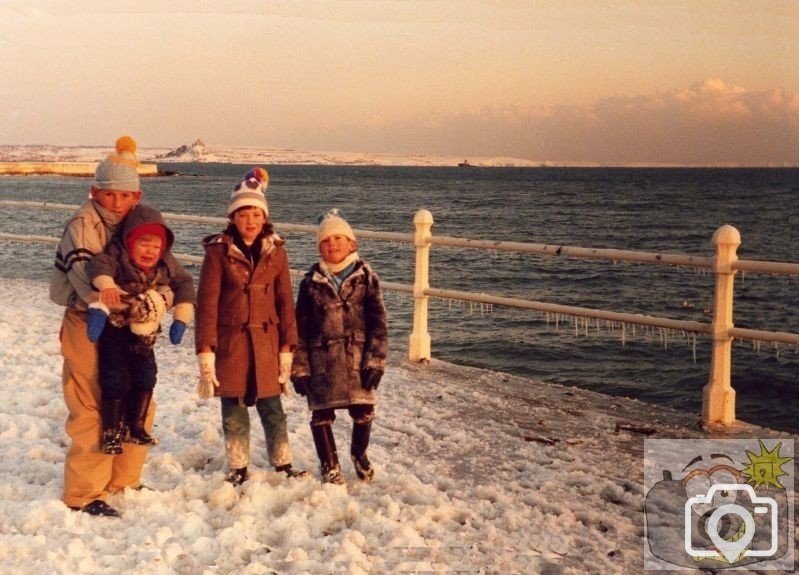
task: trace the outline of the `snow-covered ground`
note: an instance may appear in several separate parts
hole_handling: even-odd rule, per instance
[[[94,517],[68,510],[61,501],[63,457],[68,443],[63,426],[66,413],[60,390],[61,361],[57,335],[62,309],[48,302],[45,283],[0,279],[0,366],[0,572],[4,575],[103,574],[214,574],[521,573],[639,573],[643,571],[643,437],[703,437],[695,414],[682,414],[641,403],[435,361],[425,366],[404,361],[405,338],[395,338],[389,368],[382,384],[370,456],[378,470],[373,484],[358,483],[347,457],[349,417],[342,411],[335,428],[348,486],[320,485],[305,399],[294,395],[285,400],[295,467],[311,470],[314,477],[290,481],[269,468],[260,426],[253,416],[252,478],[238,489],[223,481],[225,466],[217,401],[202,401],[195,395],[196,365],[191,334],[178,346],[159,340],[156,433],[162,443],[151,449],[142,478],[151,489],[115,495],[109,502],[124,514],[120,519]],[[766,437],[774,432],[739,426],[728,434]]]

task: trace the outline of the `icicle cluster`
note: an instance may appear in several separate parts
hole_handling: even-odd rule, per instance
[[[545,313],[547,326],[554,325],[555,330],[559,330],[561,325],[570,323],[576,337],[582,335],[588,337],[593,330],[598,334],[602,334],[603,330],[612,334],[618,333],[623,346],[626,345],[628,335],[635,337],[639,334],[646,339],[657,336],[664,349],[668,349],[669,343],[676,340],[687,340],[691,342],[693,360],[696,364],[696,333],[676,329],[642,325],[633,323],[590,318],[565,314],[553,313]]]
[[[756,354],[760,354],[764,344],[769,345],[774,351],[776,357],[778,360],[783,349],[787,348],[789,351],[792,350],[794,354],[799,354],[799,344],[795,345],[786,344],[778,342],[765,342],[761,340],[756,340],[744,338],[736,338],[735,343],[740,345],[744,342],[748,343]]]

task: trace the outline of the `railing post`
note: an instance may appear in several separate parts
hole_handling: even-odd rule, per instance
[[[735,271],[731,264],[737,260],[737,249],[741,242],[739,230],[729,225],[724,225],[715,232],[713,239],[715,254],[713,265],[715,276],[715,288],[713,305],[711,366],[709,383],[703,388],[702,420],[707,423],[729,423],[735,421],[735,391],[731,386],[731,374],[732,338],[729,334],[729,330],[734,327],[733,320],[733,292]]]
[[[421,209],[414,216],[414,226],[415,264],[413,325],[409,340],[409,360],[414,361],[420,361],[430,359],[431,340],[428,331],[428,303],[429,297],[424,293],[429,286],[429,258],[431,229],[433,222],[433,215],[427,210]]]

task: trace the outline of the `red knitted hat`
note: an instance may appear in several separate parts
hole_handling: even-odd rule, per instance
[[[135,227],[129,232],[125,239],[125,246],[130,254],[132,251],[133,245],[137,239],[147,234],[152,234],[161,238],[162,242],[161,254],[167,248],[167,237],[166,230],[162,224],[150,222]]]

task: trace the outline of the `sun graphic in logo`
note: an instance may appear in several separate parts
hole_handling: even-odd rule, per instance
[[[779,453],[782,443],[777,443],[773,450],[769,451],[761,439],[759,442],[761,451],[759,455],[746,449],[746,454],[749,460],[749,465],[743,469],[743,474],[748,477],[746,482],[753,484],[755,488],[763,484],[767,489],[770,484],[780,489],[784,489],[784,487],[778,480],[781,476],[789,474],[780,467],[793,459],[789,457],[781,457]]]

